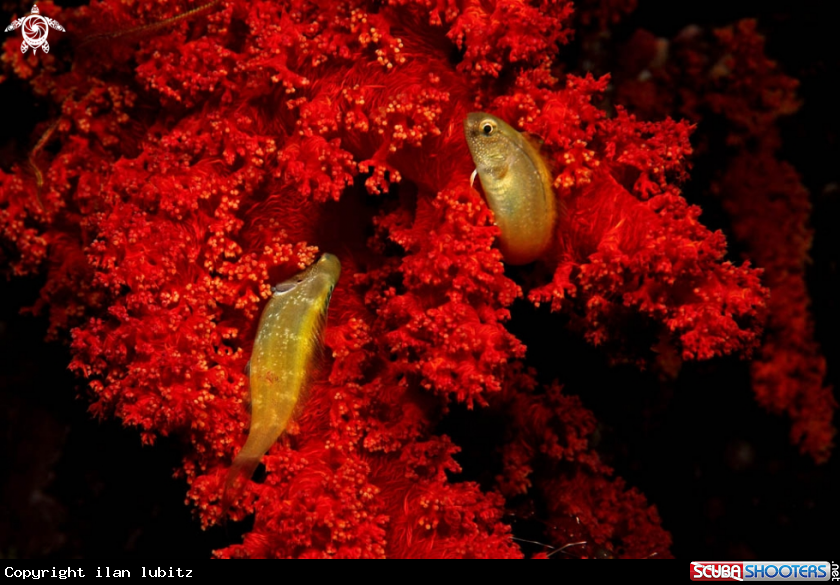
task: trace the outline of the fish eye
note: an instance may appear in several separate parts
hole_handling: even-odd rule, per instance
[[[495,128],[495,124],[494,124],[488,120],[482,123],[481,127],[483,132],[486,136],[490,136]]]

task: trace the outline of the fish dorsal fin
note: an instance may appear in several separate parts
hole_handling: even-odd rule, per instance
[[[323,353],[324,349],[324,339],[327,322],[329,303],[332,292],[331,290],[327,295],[324,303],[322,309],[317,316],[317,320],[313,332],[313,337],[312,342],[318,353]]]
[[[534,134],[524,131],[520,133],[524,140],[528,142],[535,150],[539,152],[542,148],[545,142],[542,138]]]
[[[246,384],[247,388],[247,399],[245,403],[245,408],[248,413],[251,414],[252,410],[251,379],[250,381],[251,367],[251,359],[249,359],[244,369],[244,373],[247,378]]]

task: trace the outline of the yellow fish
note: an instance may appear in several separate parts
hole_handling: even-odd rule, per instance
[[[475,173],[479,176],[488,204],[494,213],[496,225],[500,228],[500,248],[505,262],[515,265],[527,264],[536,260],[547,251],[553,240],[557,216],[557,206],[556,197],[552,189],[552,174],[536,148],[520,133],[499,118],[483,112],[472,112],[466,118],[464,124],[467,143],[476,167]]]
[[[227,510],[235,492],[239,491],[253,474],[261,459],[284,431],[309,380],[314,359],[321,346],[329,301],[340,274],[340,263],[337,257],[327,253],[306,270],[273,288],[273,293],[262,314],[248,367],[251,402],[251,420],[249,434],[245,444],[234,460],[226,482],[223,498],[223,513]]]

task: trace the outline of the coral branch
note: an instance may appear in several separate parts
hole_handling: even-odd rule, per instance
[[[811,210],[809,195],[794,168],[776,157],[781,141],[776,120],[798,110],[797,81],[779,71],[778,65],[764,54],[764,38],[757,32],[755,20],[743,20],[735,25],[714,31],[714,37],[693,26],[685,29],[671,44],[668,61],[653,59],[656,44],[668,43],[641,31],[631,41],[626,54],[631,56],[619,85],[619,97],[642,116],[655,119],[668,114],[679,114],[699,122],[701,150],[728,149],[729,157],[717,165],[715,178],[707,191],[719,198],[731,217],[736,238],[745,244],[750,258],[765,271],[765,281],[771,293],[768,305],[768,331],[752,367],[753,388],[759,403],[774,413],[787,413],[793,421],[791,439],[818,462],[827,461],[836,431],[831,424],[836,404],[831,387],[825,386],[826,363],[814,338],[805,273],[813,233],[808,224]],[[724,144],[715,144],[712,128],[704,126],[702,120],[717,116],[725,122]]]

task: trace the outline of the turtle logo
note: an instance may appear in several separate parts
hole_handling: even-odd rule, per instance
[[[49,53],[50,48],[47,41],[48,29],[51,28],[63,32],[67,32],[56,20],[40,15],[37,5],[33,5],[31,13],[25,17],[14,20],[4,31],[8,32],[22,27],[22,31],[23,41],[21,45],[21,52],[24,53],[31,47],[34,54],[39,47],[43,49],[44,53]]]

